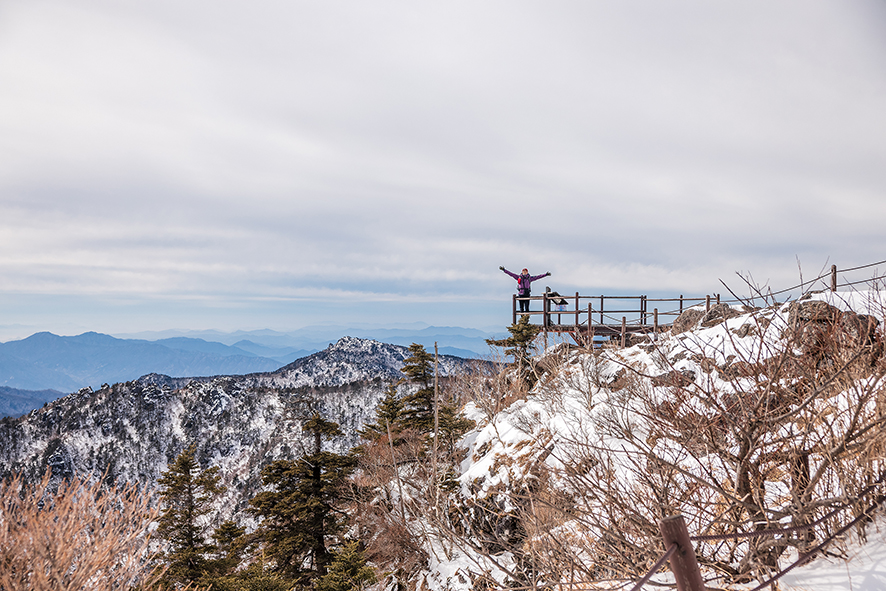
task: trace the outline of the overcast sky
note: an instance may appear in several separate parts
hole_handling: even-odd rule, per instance
[[[62,334],[172,329],[290,329],[319,322],[409,323],[487,327],[509,323],[513,283],[497,267],[553,273],[544,283],[561,292],[702,294],[724,291],[719,279],[738,285],[737,270],[779,289],[798,282],[800,272],[812,276],[831,264],[848,267],[886,259],[886,7],[884,1],[477,1],[89,1],[0,0],[0,341],[47,329]]]

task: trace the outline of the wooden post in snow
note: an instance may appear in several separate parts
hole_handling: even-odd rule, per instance
[[[624,348],[626,343],[626,317],[622,316],[621,329],[621,347]]]
[[[832,264],[831,271],[831,291],[836,293],[837,289],[837,266]]]
[[[697,560],[684,519],[681,515],[667,517],[660,522],[660,530],[666,549],[676,543],[677,549],[670,559],[670,563],[678,591],[705,591],[705,587],[702,579]]]

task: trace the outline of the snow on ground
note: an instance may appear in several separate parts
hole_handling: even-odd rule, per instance
[[[738,305],[739,316],[707,328],[697,328],[677,336],[664,336],[654,346],[640,345],[621,350],[609,350],[596,360],[585,354],[571,355],[554,382],[542,380],[527,400],[518,401],[492,418],[487,418],[476,407],[468,406],[466,412],[479,426],[463,440],[469,454],[461,467],[462,494],[475,499],[493,495],[524,477],[533,462],[559,463],[570,454],[577,442],[594,435],[595,416],[612,408],[608,389],[593,386],[589,377],[594,371],[605,382],[610,382],[626,368],[648,378],[676,371],[690,372],[700,381],[707,380],[720,391],[734,389],[741,380],[724,381],[712,367],[726,368],[736,359],[758,363],[786,347],[782,332],[786,328],[790,302],[750,313]],[[849,561],[822,558],[793,571],[782,580],[782,587],[794,591],[859,591],[886,590],[886,519],[878,529],[871,527],[868,541],[863,545],[850,546]],[[838,308],[871,315],[884,322],[884,301],[879,291],[813,294],[811,299],[822,300]],[[429,588],[459,589],[464,579],[457,571],[476,571],[476,565],[456,551],[449,560],[436,560],[427,580]],[[598,441],[610,448],[629,448],[631,444],[598,434]],[[562,355],[554,346],[545,355]],[[668,388],[654,388],[664,397]],[[699,417],[712,410],[699,408]]]
[[[867,543],[852,545],[847,553],[848,560],[829,558],[820,558],[805,566],[795,569],[781,579],[782,587],[787,591],[886,591],[886,523],[882,519],[876,526],[867,528]]]

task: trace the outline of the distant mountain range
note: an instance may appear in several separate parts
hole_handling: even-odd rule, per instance
[[[168,340],[183,338],[200,339],[239,348],[267,358],[277,359],[285,363],[292,361],[291,352],[301,352],[300,356],[321,350],[344,336],[349,336],[405,346],[415,343],[424,345],[431,352],[436,341],[440,353],[468,358],[489,355],[489,348],[485,341],[489,337],[500,338],[508,334],[503,330],[497,331],[458,327],[439,327],[416,323],[402,326],[365,326],[319,325],[305,327],[297,330],[284,332],[267,329],[226,333],[218,331],[164,331],[118,334],[120,338],[147,340],[162,343]]]
[[[101,384],[130,381],[151,373],[175,377],[241,375],[271,371],[323,349],[345,334],[405,346],[415,342],[423,344],[430,352],[437,341],[440,354],[469,358],[489,354],[485,339],[495,335],[480,330],[450,327],[352,328],[333,326],[315,326],[288,333],[266,330],[225,333],[209,331],[183,333],[170,331],[123,336],[141,338],[120,338],[93,332],[72,336],[60,336],[47,332],[38,333],[24,339],[0,344],[0,416],[18,416],[62,395],[86,387],[98,388]]]
[[[63,392],[55,390],[22,390],[4,386],[0,386],[0,417],[9,416],[19,416],[28,412],[60,397],[63,396]]]
[[[275,370],[283,364],[276,360],[265,358],[241,349],[194,339],[171,339],[172,343],[119,339],[107,335],[91,332],[75,336],[60,336],[43,331],[22,340],[0,344],[0,385],[27,390],[51,389],[69,392],[88,386],[132,380],[148,373],[161,373],[172,376],[202,376],[243,374]]]

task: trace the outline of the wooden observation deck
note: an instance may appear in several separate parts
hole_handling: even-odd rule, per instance
[[[675,318],[689,307],[704,304],[707,311],[713,303],[719,303],[719,294],[687,299],[682,295],[675,298],[650,298],[646,295],[626,296],[609,295],[583,296],[576,292],[574,296],[566,296],[553,292],[547,292],[542,295],[522,298],[514,294],[512,301],[512,319],[515,324],[519,316],[529,315],[530,323],[541,328],[543,333],[568,333],[578,344],[586,344],[594,340],[609,340],[620,339],[623,346],[627,335],[656,333],[670,328]],[[520,300],[529,301],[530,312],[518,312],[518,304]]]

